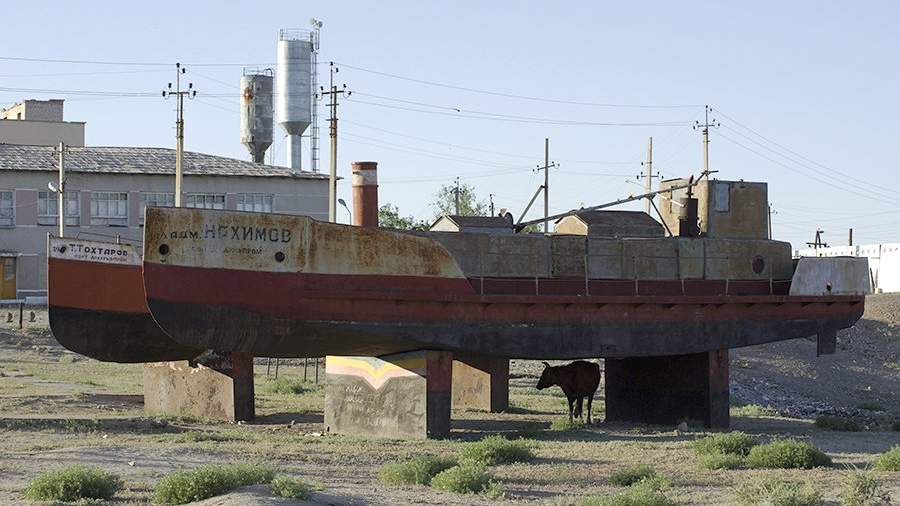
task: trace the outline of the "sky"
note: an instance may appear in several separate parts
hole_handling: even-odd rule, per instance
[[[720,179],[768,182],[775,238],[801,246],[821,227],[826,243],[844,246],[851,226],[855,243],[900,242],[898,161],[900,68],[898,64],[900,3],[887,1],[625,2],[501,1],[263,2],[199,1],[176,3],[104,1],[57,2],[34,0],[7,6],[0,55],[0,104],[8,106],[24,98],[66,98],[66,120],[86,122],[87,145],[174,147],[174,104],[158,94],[174,77],[174,62],[181,62],[199,95],[186,105],[185,149],[244,159],[250,157],[239,141],[239,79],[243,68],[273,67],[279,28],[308,28],[311,16],[321,20],[320,80],[327,81],[330,60],[340,69],[335,79],[354,93],[339,105],[339,196],[349,201],[349,163],[359,160],[379,161],[380,202],[397,205],[402,214],[431,219],[435,191],[456,179],[473,186],[477,195],[519,215],[542,181],[534,168],[543,162],[545,137],[551,145],[550,213],[616,200],[643,190],[635,180],[653,137],[655,166],[665,179],[698,173],[702,165],[701,136],[691,125],[704,119],[704,104],[720,126],[710,129],[710,165]],[[275,164],[284,164],[284,142],[278,126],[270,154]],[[328,128],[322,120],[322,170],[328,171]],[[528,217],[541,216],[540,199]],[[16,60],[24,59],[94,62],[76,63]]]

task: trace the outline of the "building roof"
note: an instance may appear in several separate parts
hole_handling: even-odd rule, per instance
[[[660,227],[659,223],[646,213],[642,211],[602,210],[579,212],[575,216],[588,225],[627,226],[641,226]]]
[[[168,148],[140,147],[67,147],[65,159],[66,170],[73,172],[115,174],[143,174],[174,175],[175,150]],[[230,158],[185,151],[183,161],[184,175],[276,177],[311,179],[326,179],[328,175],[306,171],[299,171],[288,168],[262,164]],[[58,171],[58,157],[56,147],[0,144],[0,170],[47,171]]]
[[[474,228],[512,228],[513,224],[506,218],[501,216],[472,216],[450,215],[443,216],[449,219],[459,227]]]

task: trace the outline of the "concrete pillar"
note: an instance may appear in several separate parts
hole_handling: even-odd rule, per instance
[[[605,359],[605,376],[606,420],[666,425],[674,425],[685,419],[701,421],[708,427],[725,428],[729,427],[729,358],[728,349],[687,355],[614,359]]]
[[[446,437],[450,430],[450,407],[452,356],[449,352],[424,350],[379,357],[326,356],[325,413],[324,420],[326,432],[372,437],[417,439]]]
[[[452,409],[474,409],[492,412],[501,412],[508,410],[509,400],[509,359],[477,355],[461,354],[454,354],[452,368]]]
[[[353,225],[367,227],[378,227],[378,195],[377,172],[377,162],[352,162],[352,169]]]
[[[144,407],[146,415],[163,415],[189,416],[210,420],[233,422],[251,420],[255,417],[253,371],[253,357],[248,353],[234,353],[200,359],[207,364],[191,364],[187,361],[148,363],[144,365]]]

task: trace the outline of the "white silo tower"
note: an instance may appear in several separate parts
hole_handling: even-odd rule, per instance
[[[276,88],[277,120],[287,134],[286,150],[287,164],[290,168],[300,169],[302,165],[301,150],[301,136],[310,124],[312,92],[311,85],[311,60],[313,49],[309,32],[301,30],[293,30],[281,29],[277,45],[277,63],[275,80]]]
[[[240,82],[241,96],[241,110],[240,121],[241,143],[247,147],[253,161],[257,163],[263,163],[266,151],[273,141],[273,80],[271,68],[266,72],[245,74],[241,76]]]

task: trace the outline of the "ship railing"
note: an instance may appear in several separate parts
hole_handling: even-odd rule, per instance
[[[509,265],[519,259],[534,259],[536,255],[525,253],[480,253],[477,281],[480,295],[571,295],[580,296],[603,295],[620,295],[625,296],[646,295],[683,296],[710,295],[788,295],[791,280],[777,280],[773,278],[770,257],[760,257],[763,266],[756,278],[731,278],[709,279],[705,277],[708,261],[730,261],[732,257],[722,256],[618,255],[614,254],[589,254],[584,257],[583,275],[579,276],[552,276],[552,265],[545,265],[546,275],[514,276],[489,275],[485,273],[485,265]],[[621,277],[590,277],[597,269],[591,269],[591,260],[598,258],[618,258],[622,262],[616,267],[611,267],[619,270]],[[639,265],[642,260],[669,260],[674,264],[672,277],[651,276]],[[682,277],[682,265],[684,261],[703,261],[703,266],[699,269],[704,277]],[[630,257],[631,271],[626,270],[626,263]],[[513,273],[516,269],[510,268],[505,272]]]

